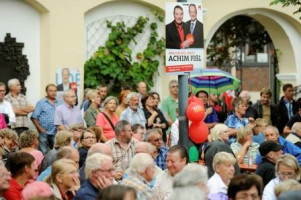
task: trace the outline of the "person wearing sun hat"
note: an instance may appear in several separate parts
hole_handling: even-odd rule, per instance
[[[255,173],[260,176],[261,176],[263,180],[264,186],[268,184],[271,179],[275,178],[275,164],[279,156],[283,153],[282,148],[283,150],[283,146],[278,144],[273,141],[266,141],[262,143],[259,148],[259,151],[262,157],[262,162],[257,168]]]

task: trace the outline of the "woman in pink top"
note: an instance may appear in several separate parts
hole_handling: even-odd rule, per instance
[[[118,105],[118,100],[116,97],[110,96],[106,98],[104,102],[104,111],[98,114],[96,121],[96,125],[103,128],[102,129],[104,134],[108,140],[115,138],[115,133],[114,128],[119,119],[116,113],[117,103]]]
[[[32,155],[35,159],[34,164],[35,162],[35,174],[34,179],[37,179],[40,165],[43,159],[43,155],[41,151],[37,150],[39,142],[38,137],[38,132],[35,130],[33,130],[23,131],[19,138],[19,145],[21,149],[20,151],[26,152]]]

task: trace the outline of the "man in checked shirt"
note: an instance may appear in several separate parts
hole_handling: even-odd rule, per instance
[[[16,116],[16,122],[11,124],[11,128],[17,132],[20,135],[23,131],[28,130],[29,125],[28,114],[34,111],[34,106],[31,105],[23,94],[21,94],[21,85],[18,79],[11,79],[8,81],[8,85],[10,92],[5,96],[5,100],[11,103],[14,112]]]

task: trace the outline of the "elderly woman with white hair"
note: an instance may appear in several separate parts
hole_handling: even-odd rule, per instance
[[[276,178],[273,179],[268,183],[264,189],[262,199],[267,200],[275,200],[277,199],[275,193],[275,186],[279,184],[280,182],[285,181],[290,179],[299,180],[300,178],[300,168],[297,159],[293,156],[289,154],[284,154],[279,157],[276,163],[275,169],[276,173]]]
[[[175,175],[174,179],[173,180],[173,190],[171,196],[167,199],[170,200],[177,200],[186,199],[188,195],[190,200],[198,200],[207,199],[204,197],[206,197],[209,191],[208,192],[207,182],[208,178],[207,173],[207,168],[203,166],[193,163],[190,164],[185,166],[182,171]]]
[[[230,135],[229,128],[224,124],[216,124],[210,131],[209,140],[210,142],[204,151],[204,158],[206,165],[208,168],[208,174],[209,178],[214,174],[214,170],[212,165],[213,161],[213,157],[219,152],[227,152],[233,155],[234,157],[234,154],[229,145],[227,142],[229,138],[229,133]],[[235,171],[237,174],[240,170],[239,167],[237,163],[235,163]]]
[[[255,161],[256,157],[258,153],[259,144],[255,142],[253,142],[253,132],[251,128],[247,127],[241,127],[238,129],[237,136],[237,141],[231,144],[231,146],[230,146],[232,150],[236,156],[238,163],[240,164],[242,163],[251,165],[256,162]]]
[[[213,161],[213,165],[212,163],[215,172],[213,176],[209,179],[207,185],[209,189],[209,198],[211,194],[212,195],[216,194],[227,195],[227,190],[231,179],[233,178],[235,170],[234,167],[236,160],[233,154],[225,152],[219,152],[214,156]]]

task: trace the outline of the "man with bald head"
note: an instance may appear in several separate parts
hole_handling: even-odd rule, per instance
[[[84,122],[81,112],[79,108],[75,106],[76,102],[76,96],[74,91],[72,90],[66,90],[68,91],[64,91],[63,97],[64,99],[64,103],[56,108],[55,111],[54,119],[54,123],[57,127],[58,130],[68,130],[72,125],[77,123],[79,124],[83,124]]]
[[[267,127],[264,132],[265,137],[266,141],[273,141],[278,144],[283,146],[283,152],[286,153],[290,154],[296,157],[298,161],[299,165],[301,165],[301,149],[295,145],[291,142],[285,139],[282,136],[281,137],[277,128],[273,126],[267,126]],[[261,157],[259,154],[256,159],[256,163],[259,164],[261,163]]]
[[[104,154],[108,156],[112,157],[112,152],[111,148],[103,143],[97,143],[93,145],[92,145],[89,150],[87,156],[87,158],[92,155],[96,153],[99,153]],[[85,169],[86,163],[84,163],[82,167],[79,170],[80,179],[80,183],[83,184],[86,179],[85,173]]]
[[[92,146],[90,148],[88,152],[88,155],[86,156],[89,156],[95,153],[102,153],[111,157],[112,157],[112,152],[111,148],[103,143],[97,143]]]
[[[56,156],[56,160],[63,159],[61,158],[69,159],[73,161],[79,166],[79,154],[78,150],[77,150],[70,146],[64,146],[57,152]],[[52,165],[49,165],[38,177],[37,181],[42,181],[51,174]]]

